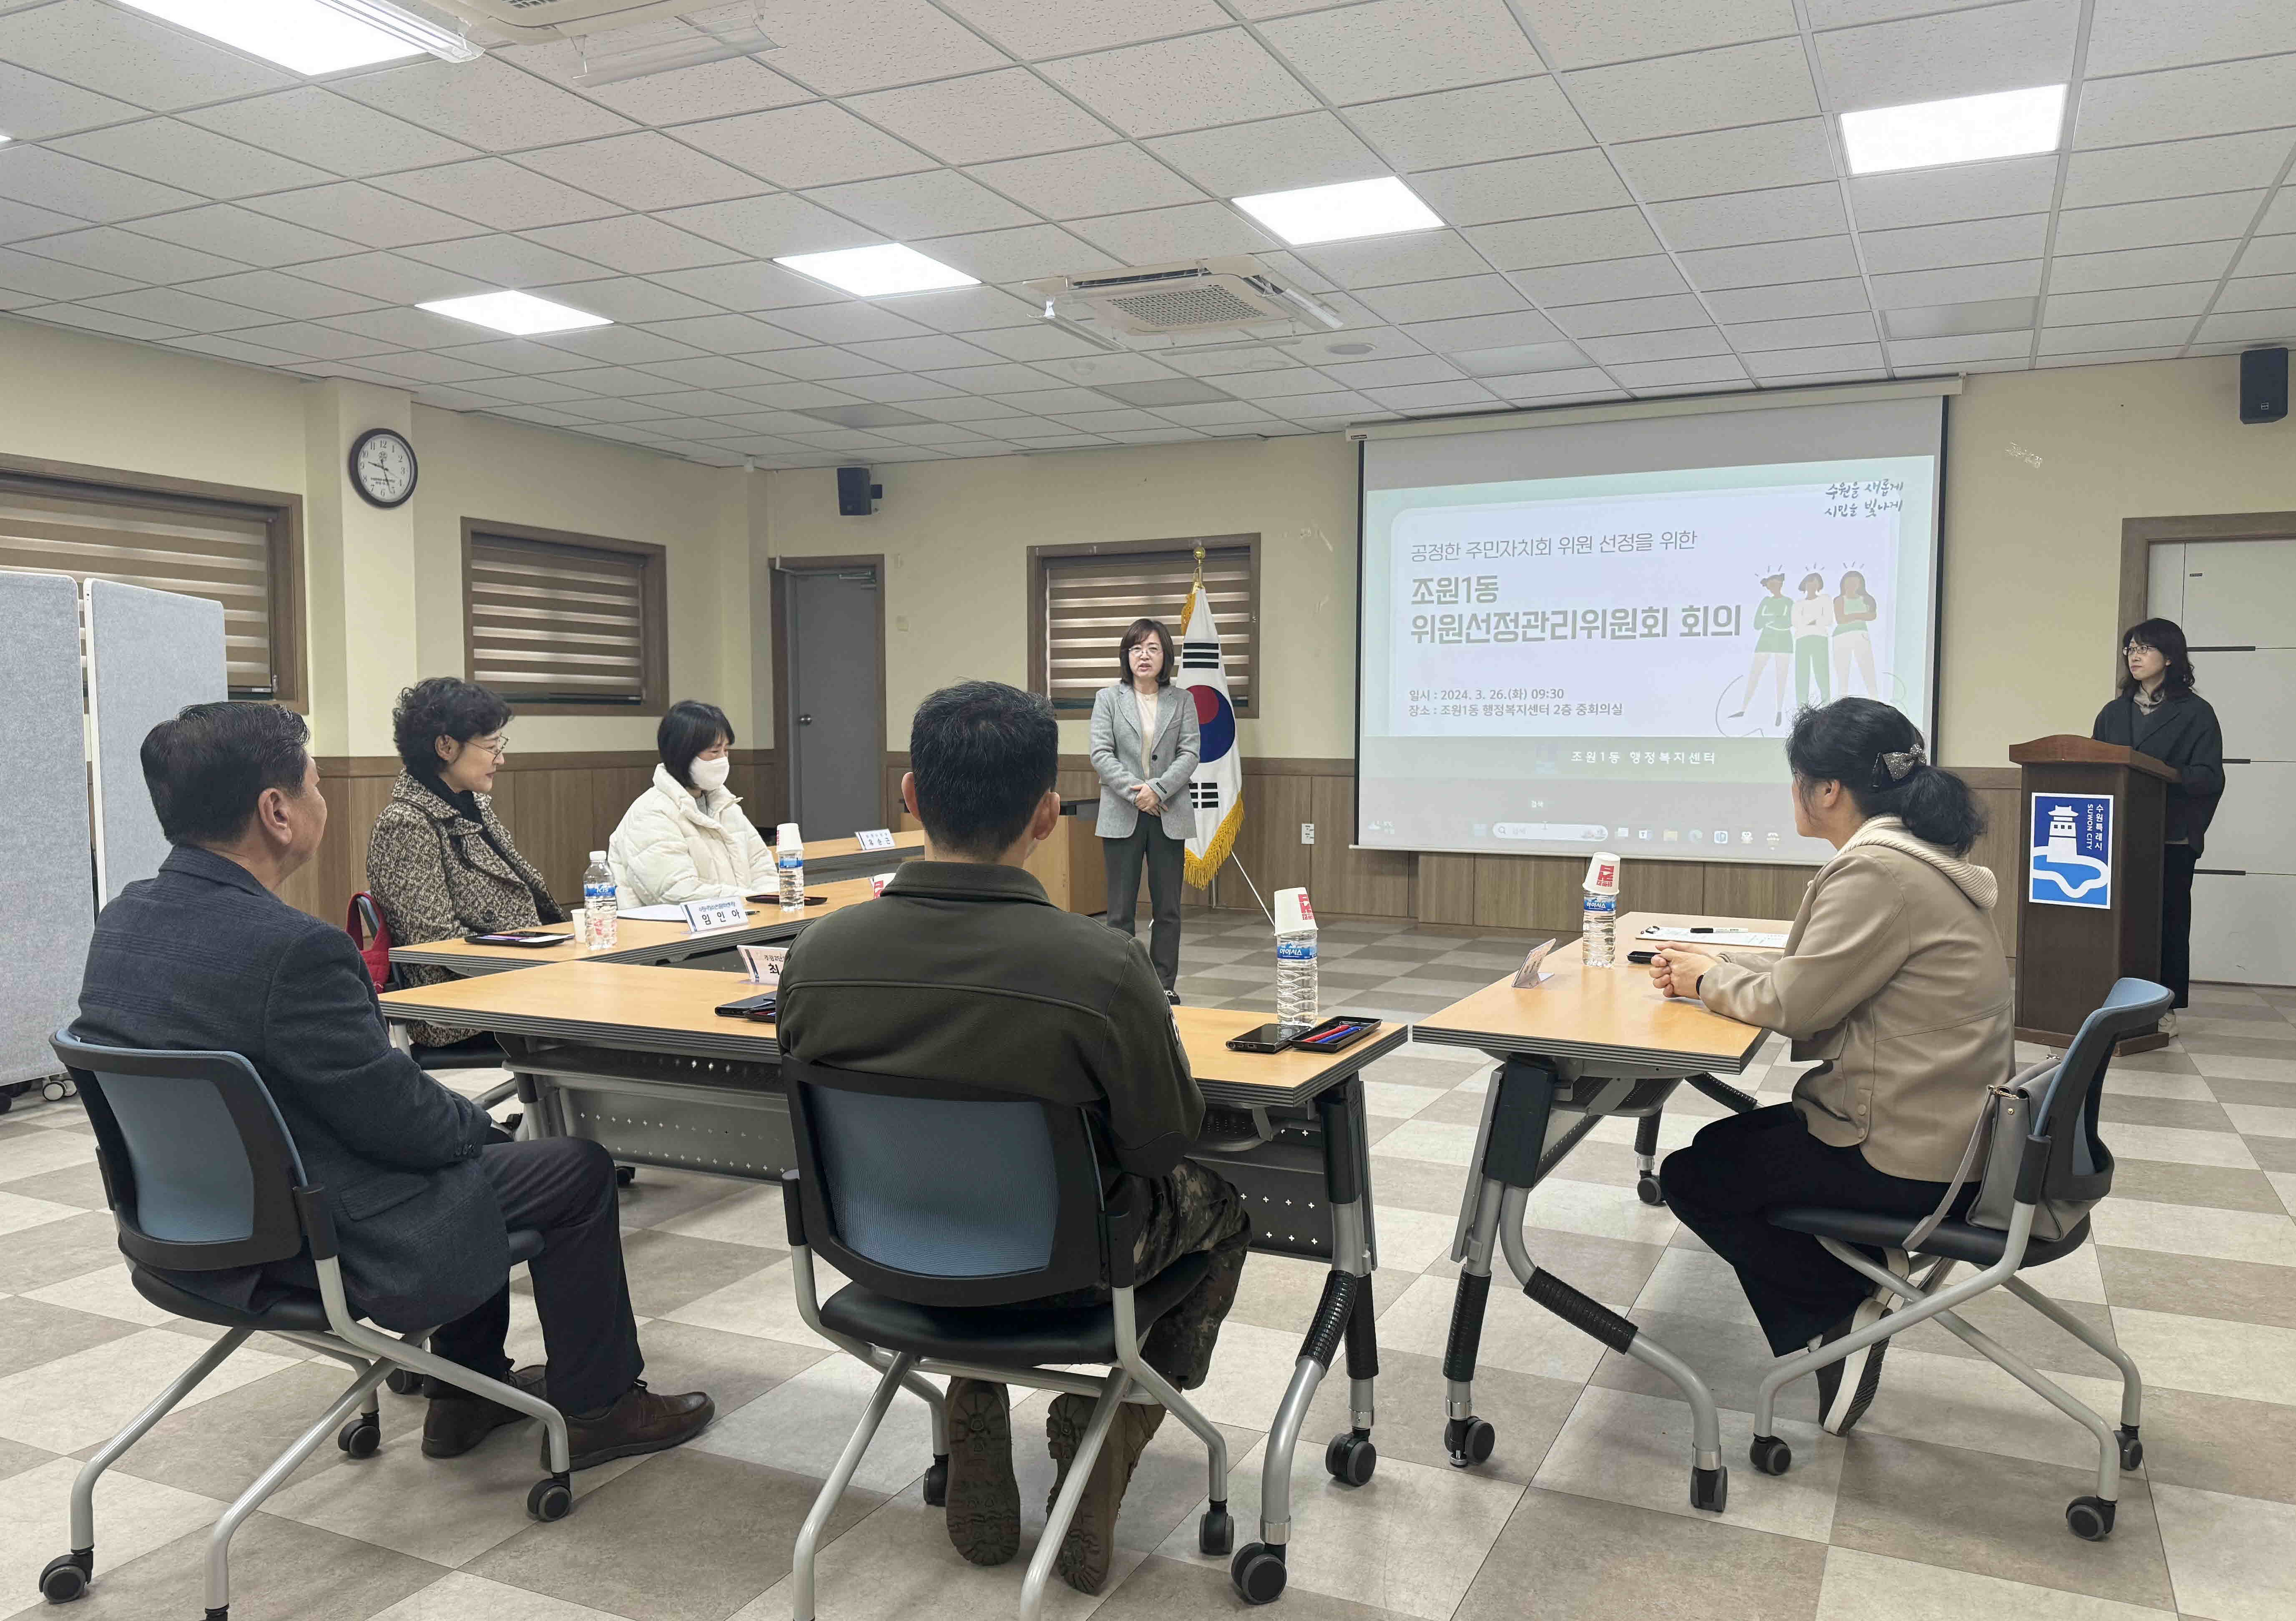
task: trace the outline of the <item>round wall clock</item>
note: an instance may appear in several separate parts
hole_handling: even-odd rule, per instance
[[[414,452],[406,438],[389,429],[376,429],[362,433],[350,447],[349,471],[354,487],[365,500],[380,508],[396,508],[410,498],[417,484],[418,468]]]

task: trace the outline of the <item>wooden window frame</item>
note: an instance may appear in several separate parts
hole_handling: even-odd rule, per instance
[[[465,516],[461,520],[461,574],[465,679],[477,681],[476,640],[471,599],[474,541],[486,536],[627,554],[640,559],[641,696],[636,705],[524,699],[501,694],[518,715],[659,718],[668,709],[669,687],[667,588],[668,549],[658,544]]]
[[[184,511],[186,500],[262,510],[266,513],[269,632],[275,687],[269,700],[300,714],[308,712],[303,497],[297,494],[0,454],[0,480],[37,493],[70,495],[159,511]]]
[[[1028,550],[1028,679],[1029,691],[1050,698],[1047,649],[1046,564],[1070,559],[1108,558],[1148,553],[1192,553],[1199,545],[1206,551],[1242,549],[1248,554],[1248,631],[1251,658],[1250,700],[1234,705],[1238,719],[1257,718],[1265,680],[1264,652],[1261,638],[1261,534],[1252,533],[1129,541],[1029,546]],[[1073,719],[1082,712],[1079,708],[1058,709],[1056,713]],[[1223,643],[1235,635],[1233,626],[1222,626]],[[1177,639],[1183,627],[1173,624],[1171,632]],[[1176,680],[1177,649],[1174,649]]]

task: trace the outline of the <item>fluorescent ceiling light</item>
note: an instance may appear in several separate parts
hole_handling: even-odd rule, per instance
[[[1233,199],[1234,204],[1295,246],[1441,227],[1443,222],[1398,178],[1386,177]]]
[[[381,0],[125,0],[135,8],[309,76],[400,60],[429,51],[443,55],[452,49],[464,61],[480,53],[457,37]]]
[[[978,285],[979,280],[898,243],[865,248],[776,258],[773,262],[847,292],[865,298]]]
[[[2066,85],[2051,86],[1843,113],[1840,123],[1852,175],[1862,175],[2052,151],[2060,144]]]
[[[521,291],[506,291],[418,304],[420,309],[517,336],[533,336],[613,324],[608,319]]]

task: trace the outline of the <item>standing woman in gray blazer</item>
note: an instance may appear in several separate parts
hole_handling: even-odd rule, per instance
[[[1091,757],[1102,784],[1096,831],[1103,842],[1110,926],[1133,937],[1141,867],[1147,868],[1152,910],[1151,958],[1170,1001],[1176,1003],[1185,852],[1196,822],[1188,790],[1200,758],[1199,725],[1189,692],[1170,684],[1177,660],[1174,642],[1161,623],[1144,617],[1128,626],[1119,647],[1119,680],[1096,693],[1090,729]]]

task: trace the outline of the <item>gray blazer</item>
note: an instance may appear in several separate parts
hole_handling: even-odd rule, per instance
[[[1128,683],[1115,683],[1100,690],[1095,697],[1090,728],[1090,756],[1102,784],[1096,833],[1103,839],[1129,837],[1136,828],[1139,813],[1129,790],[1144,780],[1132,767],[1142,756],[1137,701]],[[1160,821],[1167,836],[1184,840],[1193,836],[1197,824],[1188,790],[1200,759],[1199,722],[1188,691],[1173,684],[1160,692],[1154,744],[1147,752],[1148,778],[1164,803]]]

